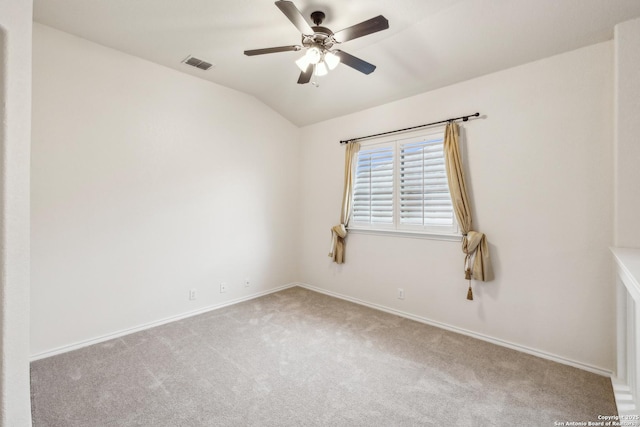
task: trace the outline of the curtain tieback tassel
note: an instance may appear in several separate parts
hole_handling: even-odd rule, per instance
[[[471,285],[471,272],[469,268],[468,267],[465,271],[465,279],[468,280],[469,280],[469,286],[467,294],[467,300],[473,300],[473,293]]]

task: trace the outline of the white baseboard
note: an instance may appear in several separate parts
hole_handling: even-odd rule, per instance
[[[489,336],[419,316],[377,304],[369,302],[303,283],[297,283],[298,286],[317,292],[365,306],[392,314],[426,324],[468,336],[538,357],[591,372],[606,377],[613,377],[611,371],[556,355]]]
[[[385,312],[450,331],[458,333],[548,360],[571,366],[603,376],[612,377],[611,371],[542,351],[492,337],[398,310],[313,286],[305,283],[291,283],[264,291],[234,299],[188,312],[122,330],[48,350],[31,356],[30,362],[60,354],[151,328],[218,309],[273,293],[296,286]]]
[[[81,341],[59,347],[36,354],[30,356],[31,362],[78,349],[91,345],[103,342],[123,336],[172,322],[201,314],[228,306],[253,299],[289,288],[298,286],[297,282],[284,285],[269,290],[234,299],[177,315],[125,329],[86,340]]]

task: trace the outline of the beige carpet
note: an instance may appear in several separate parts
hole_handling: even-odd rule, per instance
[[[87,427],[92,426],[526,426],[554,426],[554,422],[595,421],[598,415],[614,415],[616,411],[610,379],[303,289],[292,288],[274,294],[36,362],[31,364],[33,426]]]

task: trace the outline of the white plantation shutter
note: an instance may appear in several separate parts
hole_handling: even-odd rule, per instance
[[[367,149],[361,148],[358,155],[353,196],[352,220],[356,223],[377,224],[393,224],[394,172],[394,146],[384,146]]]
[[[445,168],[443,150],[443,135],[432,136],[417,142],[404,143],[400,145],[399,180],[399,224],[427,227],[453,227],[454,223],[453,212]]]
[[[353,205],[350,229],[378,230],[390,232],[431,234],[455,236],[458,230],[448,186],[443,150],[444,136],[442,131],[396,140],[389,140],[368,145],[363,142],[357,156],[355,178],[352,196]]]

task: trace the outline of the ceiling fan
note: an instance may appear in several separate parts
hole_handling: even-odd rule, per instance
[[[275,4],[303,35],[301,45],[283,46],[243,51],[245,55],[250,56],[306,49],[305,55],[295,61],[301,71],[297,84],[307,84],[311,79],[312,75],[321,76],[326,74],[341,62],[350,67],[365,74],[373,73],[376,66],[338,49],[332,49],[337,45],[347,41],[368,35],[389,28],[388,20],[384,16],[380,15],[334,33],[328,28],[320,26],[326,15],[320,11],[313,12],[310,16],[315,26],[310,26],[301,13],[291,1],[276,1]]]

